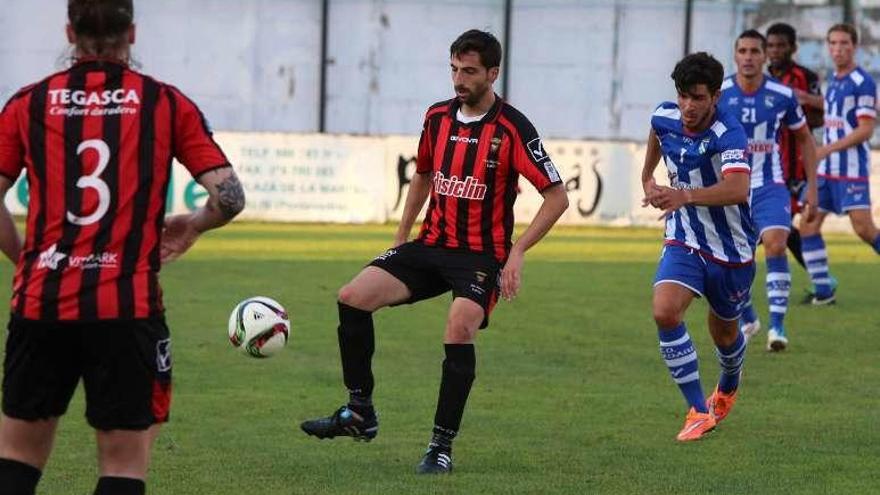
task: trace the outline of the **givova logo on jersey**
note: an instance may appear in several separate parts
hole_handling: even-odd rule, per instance
[[[476,200],[484,200],[488,186],[479,182],[479,180],[471,176],[460,179],[456,176],[448,178],[439,170],[434,176],[433,181],[434,190],[437,194],[465,199]]]

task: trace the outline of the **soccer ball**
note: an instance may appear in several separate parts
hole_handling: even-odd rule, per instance
[[[232,345],[251,357],[260,358],[269,357],[277,353],[284,348],[288,340],[290,331],[290,324],[287,312],[277,301],[267,297],[252,297],[241,302],[234,308],[230,316],[228,326],[228,336]]]

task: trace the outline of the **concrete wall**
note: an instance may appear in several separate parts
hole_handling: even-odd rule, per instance
[[[675,97],[669,75],[684,49],[684,0],[515,0],[511,20],[508,99],[530,117],[545,138],[644,140],[649,113],[659,101]],[[318,129],[319,112],[321,0],[134,0],[139,32],[134,54],[145,72],[176,84],[198,102],[216,130],[312,132]],[[360,134],[417,134],[427,105],[451,96],[447,48],[456,35],[471,27],[487,29],[504,39],[504,0],[330,0],[327,67],[326,127],[329,132]],[[823,43],[826,28],[842,18],[842,7],[789,6],[766,2],[695,0],[691,49],[711,51],[731,70],[733,37],[747,25],[764,29],[772,22],[785,19],[796,25],[804,36],[799,55],[802,62],[824,73],[829,66]],[[17,88],[64,66],[68,48],[63,32],[66,12],[62,0],[0,0],[0,99],[6,100]],[[867,45],[860,55],[867,67],[880,72],[880,8],[857,10]]]

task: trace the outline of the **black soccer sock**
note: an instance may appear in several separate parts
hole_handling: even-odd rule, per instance
[[[145,482],[139,479],[120,477],[101,476],[92,495],[145,495]]]
[[[796,227],[792,226],[787,239],[787,246],[798,263],[806,270],[806,266],[803,257],[801,243],[801,236],[799,231]]]
[[[25,463],[10,459],[0,458],[0,492],[4,495],[33,495],[42,473],[40,469]]]
[[[342,363],[344,383],[349,391],[349,406],[357,412],[363,412],[368,409],[372,408],[371,398],[374,385],[374,380],[371,368],[371,362],[375,346],[374,328],[371,312],[358,309],[338,302],[339,316],[338,338]]]
[[[475,377],[475,367],[476,361],[474,344],[444,344],[446,357],[443,363],[442,377],[435,417],[432,442],[451,449],[451,443],[459,429],[464,410],[471,387]]]

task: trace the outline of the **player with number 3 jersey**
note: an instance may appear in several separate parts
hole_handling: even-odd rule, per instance
[[[16,265],[3,376],[2,416],[0,426],[0,492],[33,494],[50,452],[58,420],[64,413],[81,378],[85,385],[87,422],[96,429],[100,476],[94,494],[143,494],[150,449],[160,427],[168,418],[171,395],[171,346],[158,279],[161,264],[183,254],[203,231],[224,225],[245,207],[242,187],[195,104],[176,88],[133,70],[128,64],[135,35],[132,0],[68,0],[68,38],[74,49],[73,66],[17,91],[0,114],[0,194],[4,195],[24,170],[29,193],[26,232],[23,243],[5,206],[0,207],[0,251]],[[192,213],[165,218],[167,192],[175,157],[209,191],[206,205]]]

